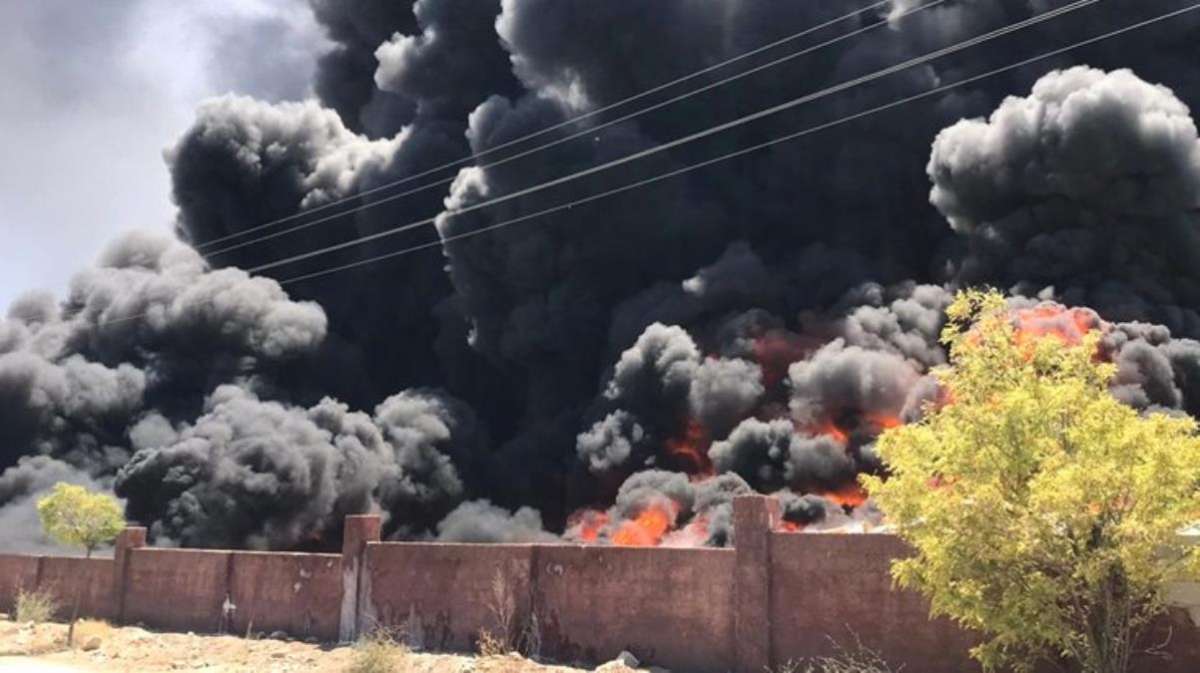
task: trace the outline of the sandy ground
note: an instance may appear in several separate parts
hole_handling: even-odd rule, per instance
[[[183,671],[202,671],[206,673],[282,673],[294,672],[341,673],[348,669],[355,657],[354,648],[281,640],[151,632],[137,627],[115,628],[101,622],[85,622],[76,630],[76,648],[69,650],[65,647],[66,626],[61,624],[19,624],[0,618],[0,673],[91,673],[114,671],[148,673]],[[407,653],[395,673],[582,673],[582,669],[543,665],[515,655],[484,657],[442,654]],[[615,662],[598,668],[597,673],[629,673],[634,671]],[[84,644],[95,649],[82,650]]]

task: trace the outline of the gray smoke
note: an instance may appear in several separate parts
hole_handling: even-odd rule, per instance
[[[194,422],[172,430],[164,419],[150,416],[132,434],[142,445],[117,475],[116,492],[128,498],[130,516],[151,525],[154,536],[188,546],[248,546],[252,548],[287,548],[322,541],[345,515],[383,509],[399,519],[390,528],[401,531],[413,523],[446,514],[463,496],[463,486],[446,453],[454,453],[462,443],[474,441],[471,419],[456,417],[454,404],[431,393],[404,392],[380,404],[373,418],[327,398],[309,409],[261,399],[237,386],[221,386],[206,400],[205,413]]]
[[[544,530],[540,513],[532,508],[524,507],[512,513],[485,500],[463,502],[437,524],[438,540],[444,542],[475,543],[542,543],[558,541],[558,537]]]
[[[341,515],[379,510],[388,517],[387,535],[412,538],[519,540],[569,528],[568,538],[609,541],[649,507],[665,506],[673,519],[662,544],[724,543],[729,539],[729,494],[749,490],[779,494],[787,519],[810,528],[839,525],[849,516],[834,500],[862,471],[881,471],[872,446],[889,425],[914,420],[940,395],[929,371],[946,357],[936,338],[957,287],[988,283],[1013,293],[1015,309],[1043,301],[1093,308],[1105,321],[1104,354],[1119,365],[1114,394],[1139,409],[1200,410],[1199,242],[1194,239],[1200,147],[1187,105],[1199,99],[1200,24],[1187,18],[590,205],[454,241],[438,249],[286,286],[282,279],[460,235],[968,77],[1155,13],[1149,2],[1094,9],[604,174],[456,217],[445,211],[514,192],[867,73],[1064,4],[1061,0],[950,2],[901,20],[907,1],[868,12],[825,32],[832,36],[890,16],[890,26],[695,98],[498,166],[471,165],[437,172],[374,194],[375,187],[493,148],[869,3],[694,2],[680,0],[311,0],[315,16],[333,47],[317,60],[315,100],[267,103],[234,95],[208,102],[168,154],[180,238],[197,246],[287,216],[265,234],[316,219],[303,211],[347,197],[346,208],[453,176],[454,183],[220,253],[221,243],[193,248],[142,234],[121,240],[60,302],[36,292],[14,304],[0,325],[0,467],[16,466],[19,456],[46,455],[94,478],[115,479],[131,513],[179,544],[335,547]],[[268,278],[238,270],[437,215],[437,224],[270,271]],[[488,162],[628,112],[630,105],[490,154]],[[798,41],[763,55],[761,62],[803,47]]]
[[[1,548],[7,552],[32,554],[81,555],[83,550],[63,546],[45,536],[36,509],[37,501],[48,494],[56,483],[68,483],[82,486],[92,491],[111,493],[105,484],[95,481],[85,472],[67,463],[45,456],[24,456],[16,464],[0,472],[0,530],[4,531]]]

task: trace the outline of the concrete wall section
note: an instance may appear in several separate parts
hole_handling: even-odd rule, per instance
[[[14,610],[17,593],[22,589],[29,590],[35,589],[38,577],[39,558],[35,556],[9,555],[0,555],[0,612],[10,613]]]
[[[722,673],[735,667],[733,596],[735,556],[733,550],[702,549],[626,548],[559,546],[539,546],[534,553],[534,608],[541,624],[545,654],[564,661],[605,662],[626,649],[647,664],[699,673]]]
[[[131,550],[126,575],[126,594],[124,604],[124,618],[127,623],[142,623],[155,628],[184,631],[210,632],[229,631],[229,626],[223,618],[222,606],[227,598],[228,574],[231,563],[231,553],[226,551],[185,550],[143,548]]]
[[[926,673],[969,673],[981,670],[966,654],[976,640],[947,620],[929,620],[928,604],[919,594],[893,589],[890,571],[891,560],[909,553],[900,539],[881,535],[815,535],[772,533],[772,576],[770,602],[773,660],[778,663],[835,653],[832,637],[842,645],[853,647],[856,641],[880,653],[895,668]]]
[[[232,571],[229,583],[229,591],[233,604],[237,606],[230,629],[234,633],[245,633],[248,628],[262,632],[283,631],[294,637],[313,637],[331,641],[338,637],[338,607],[342,599],[341,556],[336,554],[264,553],[233,552],[232,557]]]
[[[38,588],[52,593],[60,603],[59,616],[65,618],[71,615],[76,601],[79,600],[79,615],[111,620],[114,603],[113,598],[113,561],[109,559],[90,559],[71,557],[43,557]]]
[[[533,547],[526,545],[402,544],[374,542],[367,545],[362,590],[366,592],[365,613],[360,620],[360,630],[367,631],[375,623],[402,629],[407,636],[425,649],[467,651],[474,650],[480,629],[498,630],[498,621],[490,606],[493,602],[493,583],[498,573],[513,599],[513,622],[521,625],[529,612],[530,570]]]

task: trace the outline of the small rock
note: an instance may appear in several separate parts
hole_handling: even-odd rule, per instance
[[[99,649],[101,645],[101,639],[97,636],[92,636],[84,642],[81,649],[86,652],[94,651]]]
[[[274,640],[287,640],[289,636],[287,633],[281,630],[277,630],[270,633],[268,637]]]
[[[280,659],[285,657],[285,653],[280,651],[277,651],[270,654],[271,658],[276,659]]]
[[[623,651],[616,657],[615,661],[617,661],[629,668],[636,668],[639,666],[640,662],[633,654],[627,651]]]

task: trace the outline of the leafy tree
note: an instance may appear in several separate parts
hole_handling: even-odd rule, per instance
[[[83,548],[88,558],[99,545],[111,542],[125,526],[121,507],[115,499],[105,494],[90,492],[83,487],[60,482],[55,485],[51,493],[37,502],[37,512],[43,528],[48,537],[64,545]],[[75,600],[68,632],[67,645],[71,644],[82,597],[82,592],[78,592]]]
[[[1116,368],[1100,357],[1098,331],[1079,339],[1066,335],[1025,333],[1014,322],[1002,296],[994,291],[966,291],[951,305],[942,339],[950,348],[951,364],[935,372],[944,392],[943,404],[930,406],[921,421],[887,431],[877,445],[890,474],[886,478],[864,477],[864,484],[916,554],[892,566],[899,585],[920,590],[931,600],[932,612],[984,633],[986,641],[971,652],[988,670],[1006,667],[1028,672],[1042,659],[1062,658],[1085,673],[1124,673],[1142,628],[1165,610],[1164,591],[1168,582],[1200,571],[1200,550],[1185,543],[1178,532],[1200,520],[1200,440],[1193,418],[1162,413],[1141,413],[1117,401],[1107,390]]]

